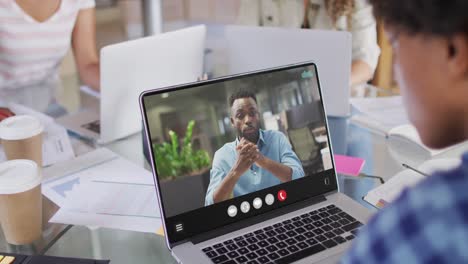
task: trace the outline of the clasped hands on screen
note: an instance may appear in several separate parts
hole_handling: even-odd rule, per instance
[[[236,147],[236,151],[238,155],[236,162],[234,166],[236,171],[238,171],[241,175],[251,168],[252,165],[256,163],[260,168],[265,157],[261,154],[259,150],[257,145],[250,142],[244,138],[242,138],[239,143]]]

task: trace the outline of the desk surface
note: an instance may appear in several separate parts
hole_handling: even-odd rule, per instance
[[[134,263],[176,263],[168,251],[163,237],[154,234],[133,232],[103,228],[92,229],[82,226],[70,226],[58,236],[56,241],[49,242],[45,255],[90,258],[111,259],[113,264]],[[400,165],[390,154],[385,137],[363,128],[349,123],[349,118],[329,118],[329,124],[332,136],[332,140],[337,152],[365,158],[366,162],[363,172],[367,174],[380,176],[386,180],[403,169]],[[375,179],[339,176],[340,190],[371,210],[376,210],[361,199],[367,192],[379,184]],[[137,134],[128,138],[106,145],[109,149],[148,169],[150,168],[144,159],[142,152],[141,134]],[[440,158],[459,155],[467,149],[466,145],[452,150],[450,154],[445,153],[439,155]],[[340,146],[340,142],[344,139],[345,144]],[[80,147],[79,142],[74,145]],[[87,147],[82,146],[82,151]]]

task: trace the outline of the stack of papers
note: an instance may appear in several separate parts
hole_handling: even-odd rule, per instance
[[[69,137],[65,128],[56,124],[53,118],[29,108],[18,104],[10,104],[9,107],[16,115],[29,115],[37,118],[44,125],[43,142],[42,150],[43,160],[43,166],[47,166],[52,165],[58,162],[73,159],[75,156]],[[2,146],[0,144],[0,162],[7,160]]]
[[[154,233],[162,227],[158,202],[152,174],[144,169],[128,161],[107,149],[103,148],[93,151],[64,164],[58,164],[44,170],[43,194],[62,208],[51,218],[50,222],[57,223],[111,228],[134,231]]]

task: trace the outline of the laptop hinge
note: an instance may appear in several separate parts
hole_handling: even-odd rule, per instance
[[[214,230],[197,235],[189,239],[193,244],[197,244],[228,233],[250,226],[270,219],[276,217],[298,210],[309,206],[315,204],[326,201],[325,195],[319,195],[290,205],[282,208],[276,209],[270,212],[257,216],[234,223]]]

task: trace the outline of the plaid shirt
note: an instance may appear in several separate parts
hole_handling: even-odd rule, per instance
[[[359,235],[348,252],[341,261],[341,263],[468,263],[468,153],[464,153],[461,166],[451,171],[436,173],[409,191],[404,191],[400,197],[370,220],[366,226],[361,229]]]

